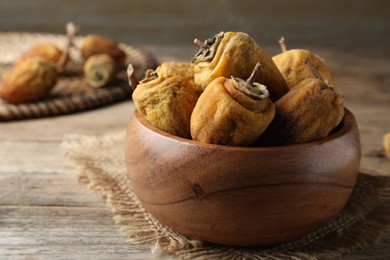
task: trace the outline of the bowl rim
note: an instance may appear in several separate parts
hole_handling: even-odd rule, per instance
[[[271,146],[267,147],[255,146],[236,146],[205,143],[173,135],[158,128],[150,123],[142,113],[141,113],[135,108],[133,121],[135,118],[141,126],[154,134],[159,135],[173,142],[181,143],[187,145],[202,147],[206,149],[220,150],[243,151],[259,151],[276,150],[274,149],[282,150],[286,150],[300,148],[306,148],[324,144],[330,141],[339,139],[339,138],[344,136],[351,132],[352,129],[357,127],[356,120],[354,116],[351,111],[344,107],[345,113],[341,122],[336,128],[339,128],[329,135],[323,138],[308,142],[296,144],[280,146]]]

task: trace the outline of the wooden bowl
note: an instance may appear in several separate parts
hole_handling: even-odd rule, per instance
[[[129,124],[126,145],[126,158],[128,177],[135,192],[145,209],[163,224],[186,236],[218,244],[234,246],[251,246],[270,245],[295,240],[318,229],[337,216],[349,198],[357,179],[361,153],[358,127],[353,114],[347,110],[339,129],[329,136],[320,140],[291,146],[261,148],[257,147],[237,147],[207,144],[185,139],[171,135],[151,125],[138,111]]]

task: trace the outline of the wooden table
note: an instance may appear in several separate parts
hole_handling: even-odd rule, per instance
[[[151,258],[150,252],[138,252],[130,248],[114,223],[111,213],[103,200],[75,178],[73,165],[67,163],[60,151],[60,144],[65,136],[75,134],[90,135],[101,134],[124,129],[134,109],[133,103],[129,100],[118,104],[88,112],[52,118],[4,123],[0,124],[0,259],[108,259],[128,259]],[[390,50],[361,51],[357,50],[351,51],[334,50],[314,47],[307,47],[324,57],[333,69],[338,87],[345,97],[345,104],[356,116],[360,127],[363,149],[361,169],[376,174],[390,174],[390,161],[375,155],[372,151],[381,148],[383,134],[390,129]],[[196,51],[193,46],[143,46],[158,57],[160,61],[173,60],[189,60]],[[379,244],[347,256],[344,258],[357,259],[390,258],[390,233]],[[272,54],[276,54],[277,49],[265,48]]]

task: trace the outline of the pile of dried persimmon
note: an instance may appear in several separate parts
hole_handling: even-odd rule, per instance
[[[309,51],[300,49],[287,50],[284,40],[280,41],[282,52],[272,58],[248,34],[241,32],[222,32],[205,41],[195,40],[200,49],[191,62],[164,62],[154,71],[148,69],[144,79],[139,82],[132,76],[131,64],[128,70],[130,85],[135,88],[133,97],[137,110],[144,115],[150,123],[162,130],[174,135],[207,143],[237,146],[272,146],[302,143],[323,138],[339,125],[344,115],[343,96],[338,93],[330,69],[322,58]]]
[[[63,50],[55,44],[45,42],[39,43],[20,55],[16,60],[14,66],[3,74],[2,81],[0,85],[0,98],[8,103],[17,104],[40,100],[46,97],[55,86],[59,77],[66,67],[70,60],[70,50],[74,45],[74,39],[80,28],[71,23],[67,23],[67,39],[65,48]],[[87,83],[92,87],[102,87],[107,85],[114,80],[118,71],[125,66],[126,53],[119,46],[119,44],[105,37],[98,35],[87,35],[83,40],[81,48],[77,49],[80,53],[83,59],[82,70]]]

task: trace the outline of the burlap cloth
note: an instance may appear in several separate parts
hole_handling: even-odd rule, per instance
[[[65,155],[76,167],[79,180],[104,197],[112,210],[114,219],[120,226],[127,238],[127,242],[136,249],[162,251],[181,258],[214,259],[315,259],[333,258],[364,248],[380,240],[390,227],[390,176],[376,176],[360,173],[356,187],[349,201],[337,219],[313,233],[299,240],[271,247],[261,248],[237,248],[214,245],[185,237],[160,224],[149,213],[144,210],[132,190],[127,180],[124,153],[125,131],[102,136],[76,137],[65,139],[62,146]]]

